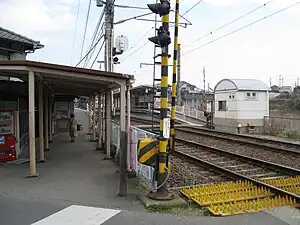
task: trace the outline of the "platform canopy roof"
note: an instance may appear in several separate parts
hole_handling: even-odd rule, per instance
[[[236,90],[245,91],[267,91],[270,89],[266,83],[260,80],[254,79],[224,79],[220,81],[219,81],[215,87],[215,92],[218,91]]]
[[[108,89],[115,89],[120,87],[120,85],[128,85],[134,78],[132,75],[95,70],[62,65],[23,60],[5,60],[0,62],[0,76],[15,77],[26,82],[28,78],[29,71],[33,71],[35,73],[37,81],[42,79],[46,85],[50,88],[53,93],[57,95],[89,96],[99,92],[103,92]]]
[[[2,27],[0,27],[0,49],[11,52],[22,52],[20,53],[27,52],[32,52],[36,50],[36,49],[40,49],[44,47],[39,41],[36,41],[29,38],[6,29]]]

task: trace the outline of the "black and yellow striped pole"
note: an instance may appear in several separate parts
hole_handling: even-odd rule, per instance
[[[174,40],[174,44],[173,63],[173,68],[172,87],[172,92],[171,111],[171,115],[170,134],[170,150],[173,151],[174,151],[175,147],[175,118],[176,104],[176,100],[177,92],[176,94],[177,88],[176,89],[177,75],[177,67],[178,47],[178,41],[179,21],[179,0],[176,0],[175,11],[175,21]]]
[[[172,42],[169,33],[169,20],[170,4],[169,0],[160,0],[160,4],[148,4],[149,9],[153,12],[162,16],[162,26],[158,30],[158,35],[154,37],[148,39],[162,49],[161,58],[161,82],[160,117],[160,126],[159,149],[158,156],[157,177],[157,192],[150,193],[148,197],[158,200],[166,200],[174,198],[172,194],[168,193],[167,188],[167,181],[169,173],[168,168],[168,155],[167,151],[169,138],[170,121],[168,117],[168,64],[169,56],[168,45]]]
[[[160,108],[161,106],[160,113],[161,118],[160,121],[160,132],[159,155],[159,163],[158,170],[157,183],[159,187],[158,192],[163,195],[166,193],[166,186],[167,184],[162,185],[167,178],[167,173],[166,169],[167,165],[167,153],[168,139],[165,138],[163,134],[164,124],[164,120],[169,117],[168,116],[167,112],[168,108],[168,58],[169,60],[168,51],[168,46],[162,48],[161,72],[161,91]],[[162,17],[162,27],[165,32],[169,32],[169,14]]]

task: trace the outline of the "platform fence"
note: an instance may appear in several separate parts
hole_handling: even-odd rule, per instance
[[[264,119],[264,126],[263,126],[265,134],[277,136],[284,136],[293,139],[300,139],[300,118],[296,118],[280,116],[265,116]]]
[[[206,119],[204,115],[204,111],[202,111],[186,107],[182,106],[178,106],[177,104],[176,109],[176,113],[183,115],[181,116],[186,116],[192,118],[203,120],[205,120]]]
[[[129,137],[129,146],[127,154],[127,169],[130,171],[134,171],[137,175],[138,177],[142,179],[151,187],[154,170],[153,168],[139,163],[137,157],[137,151],[138,143],[139,139],[144,138],[154,138],[155,134],[148,132],[133,126],[131,126]],[[113,121],[112,124],[112,143],[116,148],[117,155],[119,153],[120,149],[120,126],[117,122]]]

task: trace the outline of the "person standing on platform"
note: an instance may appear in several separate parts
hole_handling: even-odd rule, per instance
[[[72,113],[71,113],[68,125],[69,133],[69,135],[71,139],[70,141],[73,142],[75,142],[75,138],[77,135],[77,123],[78,125],[76,118],[75,120],[75,115]]]

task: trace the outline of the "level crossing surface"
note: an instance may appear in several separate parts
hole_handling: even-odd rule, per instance
[[[188,217],[172,215],[143,212],[114,209],[94,207],[81,205],[73,205],[66,202],[62,203],[42,200],[27,199],[0,195],[1,224],[12,225],[101,225],[116,225],[120,224],[125,225],[130,225],[134,224],[139,225],[153,225],[157,224],[166,225],[179,225],[183,224],[192,225],[192,224],[207,225],[278,225],[297,224],[290,214],[284,209],[279,210],[287,216],[280,219],[271,213],[265,212],[228,217]],[[292,218],[294,222],[290,222]]]

